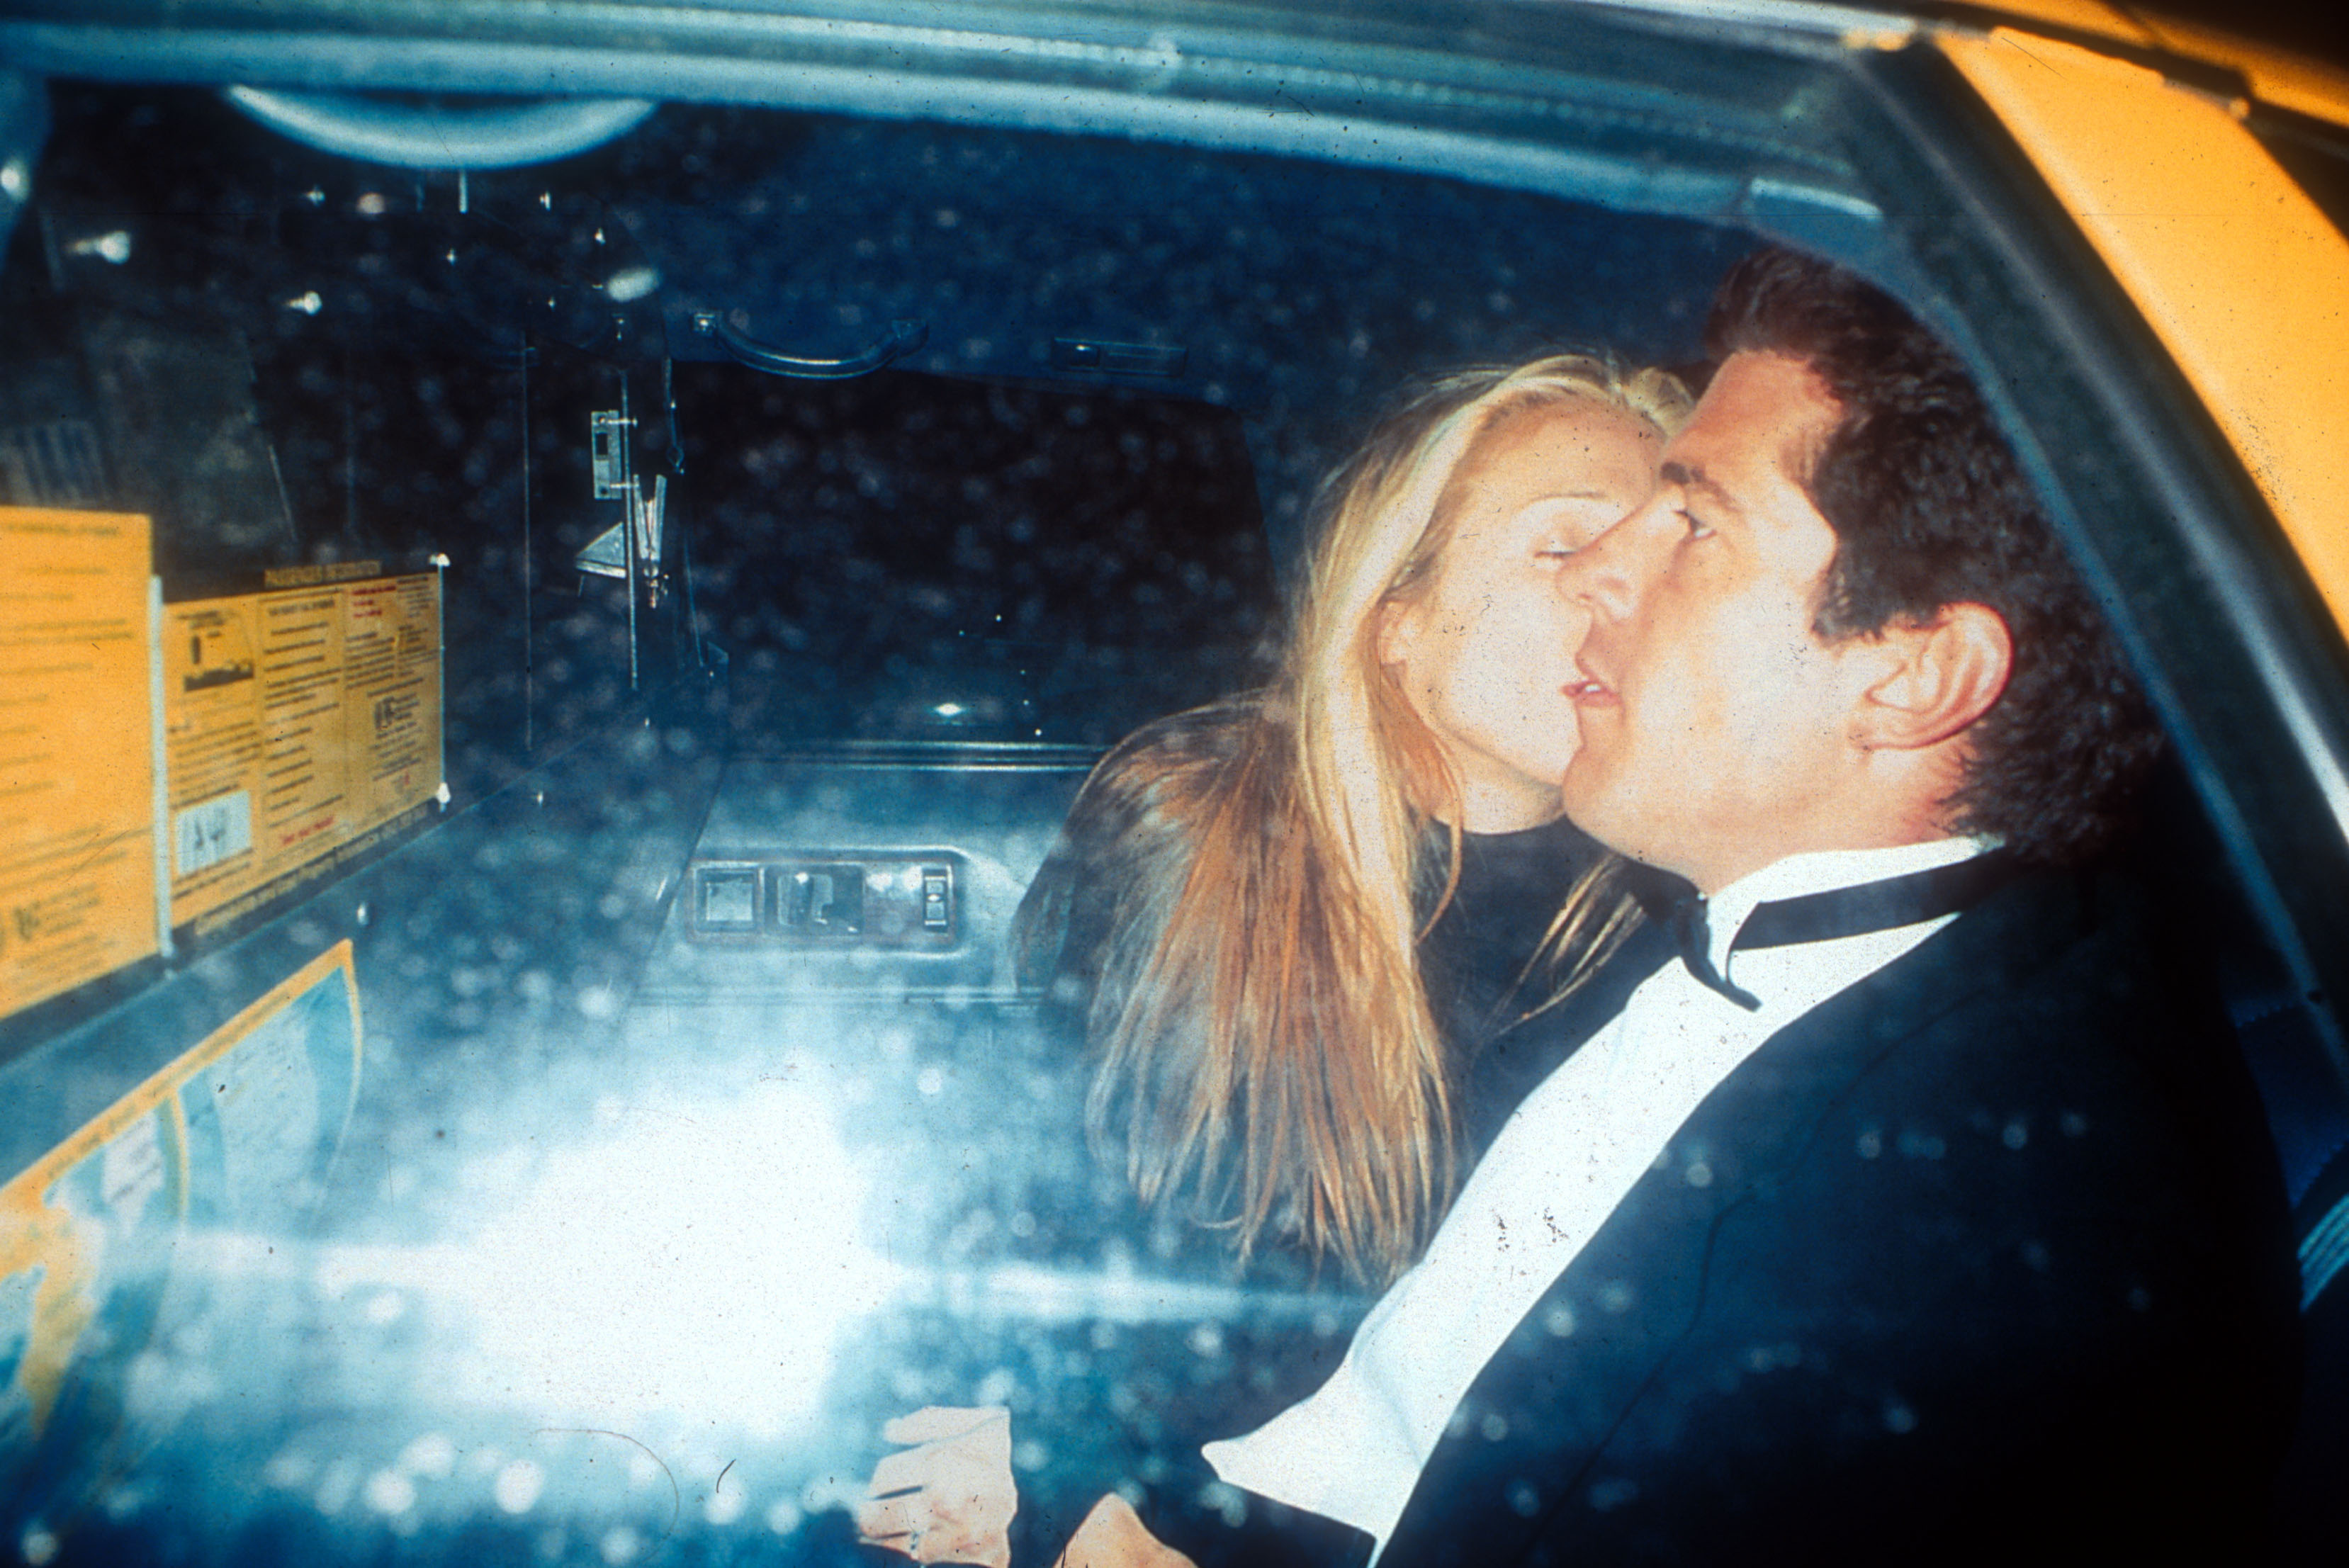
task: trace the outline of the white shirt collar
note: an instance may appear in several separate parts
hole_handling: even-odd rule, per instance
[[[1733,882],[1705,902],[1711,959],[1717,973],[1728,976],[1730,946],[1747,918],[1762,903],[1850,887],[1960,862],[2000,846],[1997,837],[1947,838],[1883,848],[1814,851],[1789,856]]]

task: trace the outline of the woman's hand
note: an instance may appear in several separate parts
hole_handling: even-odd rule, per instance
[[[1057,1568],[1196,1568],[1192,1560],[1158,1542],[1123,1497],[1112,1492],[1097,1501],[1059,1559]]]
[[[1017,1493],[1010,1469],[1009,1412],[1005,1408],[928,1408],[885,1423],[882,1434],[887,1442],[914,1445],[882,1459],[866,1487],[869,1500],[856,1510],[855,1521],[864,1542],[902,1553],[917,1563],[974,1563],[1008,1568],[1010,1555],[1008,1529],[1017,1509]]]

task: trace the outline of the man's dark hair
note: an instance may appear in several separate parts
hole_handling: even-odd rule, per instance
[[[1840,419],[1812,458],[1806,490],[1838,538],[1814,627],[1823,638],[1866,634],[1963,602],[1984,603],[2004,618],[2015,648],[2009,686],[1971,730],[1964,781],[1948,806],[1951,828],[2000,836],[2021,855],[2042,861],[2079,859],[2121,826],[2131,788],[2160,749],[2161,736],[2098,607],[2076,574],[1961,360],[1893,298],[1839,267],[1771,247],[1744,257],[1723,282],[1707,328],[1708,349],[1720,360],[1740,351],[1777,355],[1806,363],[1839,404]]]

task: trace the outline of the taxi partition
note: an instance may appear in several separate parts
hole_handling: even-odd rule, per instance
[[[590,1053],[635,983],[725,748],[723,655],[688,637],[681,551],[616,582],[579,570],[577,553],[626,510],[594,490],[595,415],[627,406],[629,368],[599,340],[582,351],[537,317],[510,334],[460,333],[299,193],[282,228],[204,144],[135,108],[81,141],[69,106],[40,213],[14,234],[0,331],[14,373],[0,391],[0,536],[5,538],[10,804],[0,823],[0,1077],[5,1087],[0,1497],[12,1551],[39,1558],[170,1442],[220,1445],[218,1379],[228,1368],[287,1363],[287,1289],[316,1289],[316,1227],[340,1225],[433,1098],[416,1073],[490,1031],[518,1064],[549,1040]],[[126,184],[116,137],[169,147]],[[345,191],[346,218],[372,204]]]

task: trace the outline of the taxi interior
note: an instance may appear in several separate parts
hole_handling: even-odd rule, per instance
[[[891,1415],[926,1402],[1009,1404],[1028,1488],[1111,1453],[1141,1471],[1200,1408],[1263,1413],[1338,1352],[1364,1303],[1348,1281],[1273,1257],[1241,1274],[1209,1243],[1136,1223],[1079,1134],[1081,1065],[1009,966],[1008,922],[1092,758],[1134,725],[1263,678],[1317,478],[1409,377],[1569,345],[1694,367],[1707,296],[1728,263],[1766,237],[1837,254],[1903,293],[1965,347],[2141,664],[2178,744],[2156,795],[2158,858],[2178,892],[2234,912],[2217,967],[2267,1099],[2309,1251],[2314,1397],[2287,1491],[2287,1531],[2333,1529],[2315,1498],[2342,1453],[2323,1222],[2345,1187],[2335,984],[2349,982],[2349,871],[2323,769],[2349,730],[2340,635],[2223,438],[2003,140],[1926,51],[1622,11],[1383,9],[1351,20],[1201,11],[1149,24],[1055,12],[1064,47],[988,55],[943,28],[742,35],[478,36],[441,49],[290,8],[267,40],[192,5],[166,36],[126,6],[0,19],[7,240],[0,314],[0,505],[146,515],[163,612],[275,573],[428,576],[438,591],[440,794],[341,858],[168,934],[167,949],[0,1019],[0,1141],[15,1178],[322,954],[348,943],[358,1037],[298,1156],[179,1211],[160,1251],[122,1244],[80,1341],[43,1352],[37,1269],[0,1283],[0,1545],[34,1563],[856,1561],[842,1516]],[[2337,183],[2339,136],[2270,117],[2280,159]]]

